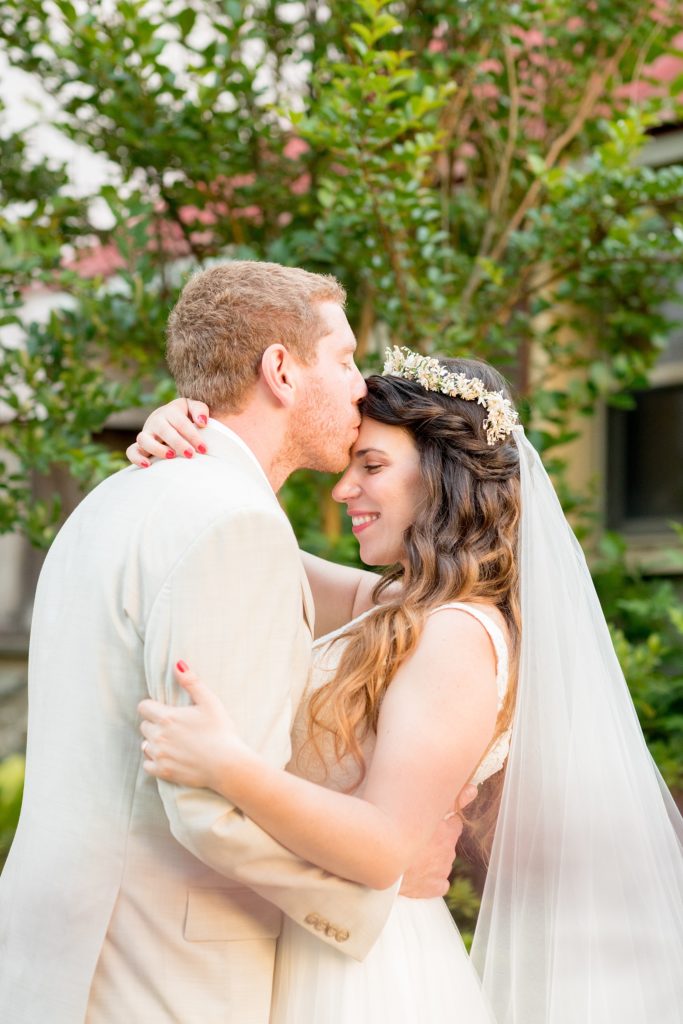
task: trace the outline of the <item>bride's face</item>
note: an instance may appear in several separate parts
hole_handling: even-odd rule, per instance
[[[353,522],[353,532],[359,541],[361,558],[366,565],[386,565],[404,561],[403,534],[414,521],[425,490],[419,466],[419,452],[409,432],[399,427],[386,425],[363,417],[358,438],[352,448],[350,464],[332,491],[332,498],[347,505],[347,511]]]

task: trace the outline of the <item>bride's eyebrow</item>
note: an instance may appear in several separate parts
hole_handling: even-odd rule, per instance
[[[358,451],[354,453],[355,457],[360,458],[372,452],[376,453],[380,455],[387,455],[386,451],[380,449],[374,448],[367,448]]]

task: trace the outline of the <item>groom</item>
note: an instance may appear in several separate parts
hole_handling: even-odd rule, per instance
[[[278,767],[289,761],[291,721],[309,673],[314,608],[294,535],[275,494],[292,470],[303,466],[331,472],[342,470],[356,436],[365,384],[353,360],[355,341],[343,311],[344,292],[334,279],[272,264],[237,262],[208,269],[190,280],[169,320],[168,359],[180,393],[203,399],[211,408],[210,457],[156,464],[145,473],[129,469],[105,481],[81,503],[53,543],[38,584],[32,630],[29,679],[30,710],[25,797],[19,828],[0,885],[0,1019],[5,1024],[201,1024],[268,1024],[275,942],[284,912],[335,950],[363,959],[384,925],[396,890],[377,892],[330,875],[291,854],[215,793],[157,783],[143,770],[136,708],[143,697],[179,702],[172,667],[181,655],[218,691],[247,741]],[[425,864],[413,873],[413,895],[436,896]]]

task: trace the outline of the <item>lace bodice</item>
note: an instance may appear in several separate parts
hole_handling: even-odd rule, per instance
[[[318,639],[313,646],[313,663],[311,677],[295,718],[292,736],[292,759],[288,769],[298,774],[337,790],[345,790],[354,785],[358,776],[356,762],[348,755],[339,761],[335,754],[333,737],[325,733],[319,738],[322,760],[308,740],[308,702],[314,691],[330,680],[336,670],[344,648],[343,635],[349,627],[372,613],[375,609],[371,609],[343,627]],[[498,711],[502,707],[508,684],[508,651],[504,636],[499,626],[485,613],[473,605],[454,602],[434,608],[430,615],[446,608],[458,608],[475,617],[487,631],[494,647],[497,665],[496,681],[498,696]],[[475,785],[479,785],[502,768],[508,755],[510,740],[510,730],[499,737],[483,758],[470,780]],[[362,740],[361,745],[366,763],[370,762],[375,743],[375,736],[371,732]]]

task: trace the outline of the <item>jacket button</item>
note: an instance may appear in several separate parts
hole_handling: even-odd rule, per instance
[[[314,913],[310,913],[304,918],[304,923],[314,926],[320,922],[319,914]]]
[[[347,940],[350,936],[350,932],[344,929],[339,929],[341,930],[337,930],[335,937],[337,942],[343,942]]]

